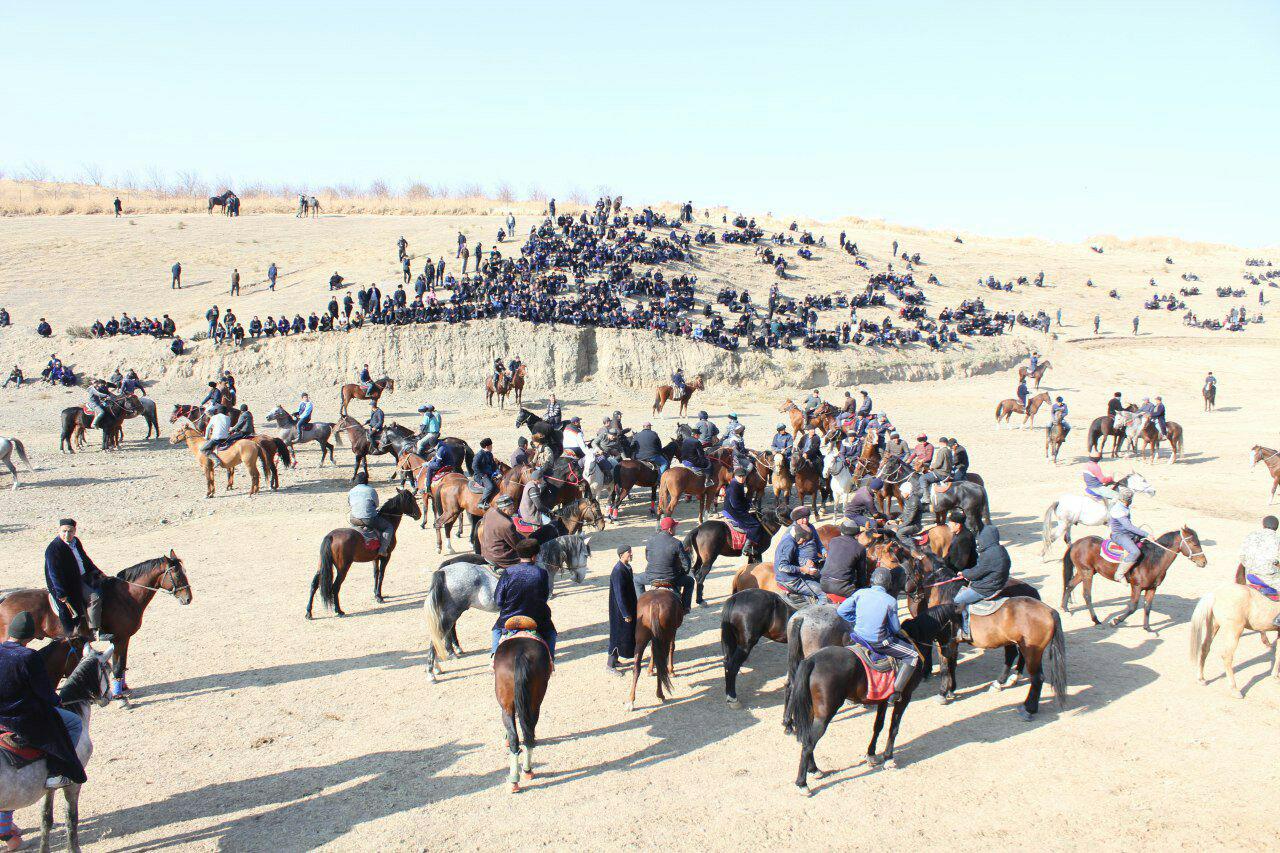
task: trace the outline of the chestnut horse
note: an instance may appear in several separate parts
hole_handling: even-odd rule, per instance
[[[501,640],[493,657],[493,669],[495,677],[495,691],[506,733],[507,746],[510,753],[510,768],[508,777],[511,793],[519,793],[520,755],[523,746],[523,771],[526,780],[533,779],[532,752],[536,742],[536,727],[553,667],[548,647],[542,639],[532,632],[537,623],[525,616],[513,616],[504,623],[505,632],[514,632]],[[523,745],[520,736],[521,730],[524,736]]]
[[[659,516],[669,516],[673,515],[681,497],[687,495],[697,497],[699,502],[699,522],[702,522],[707,511],[714,508],[720,490],[731,478],[730,472],[714,459],[709,459],[710,470],[707,477],[682,465],[673,465],[664,472],[659,482],[657,503]]]
[[[396,531],[404,515],[416,520],[422,516],[412,493],[404,489],[398,489],[396,495],[385,502],[378,511],[379,516],[391,523],[393,528],[391,540],[386,557],[380,556],[377,539],[370,548],[364,536],[358,531],[349,527],[336,529],[325,535],[321,543],[319,567],[311,583],[306,618],[311,620],[315,594],[319,591],[323,604],[332,608],[336,616],[346,616],[340,605],[340,588],[352,564],[356,562],[374,562],[374,598],[379,603],[386,603],[382,593],[382,585],[389,560],[396,546]]]
[[[1051,366],[1051,362],[1046,360],[1038,365],[1034,373],[1029,372],[1025,365],[1018,368],[1018,377],[1020,381],[1024,380],[1029,377],[1033,379],[1035,388],[1039,389],[1041,381],[1045,373]]]
[[[1180,553],[1199,567],[1207,566],[1207,561],[1196,532],[1185,525],[1178,530],[1167,532],[1153,539],[1149,537],[1141,543],[1141,557],[1125,576],[1129,586],[1130,600],[1128,606],[1109,620],[1110,626],[1117,626],[1137,610],[1140,595],[1144,598],[1143,628],[1150,632],[1149,616],[1156,589],[1163,580],[1170,566]],[[1094,624],[1101,624],[1094,611],[1092,601],[1092,584],[1095,574],[1114,581],[1117,564],[1100,555],[1101,538],[1089,535],[1073,542],[1062,558],[1064,587],[1061,609],[1070,614],[1070,600],[1072,589],[1082,584],[1083,596]]]
[[[675,672],[674,657],[676,635],[684,617],[683,606],[677,593],[669,587],[656,587],[643,593],[636,602],[635,633],[635,653],[632,669],[632,681],[626,710],[634,711],[636,691],[645,651],[651,641],[653,645],[650,672],[656,674],[657,687],[656,691],[659,702],[666,702],[664,691],[672,691],[671,679]]]
[[[227,490],[234,488],[234,472],[237,465],[244,464],[249,470],[251,481],[249,495],[256,495],[259,491],[260,479],[258,464],[262,454],[258,443],[252,439],[240,439],[226,449],[213,452],[212,457],[199,450],[204,440],[203,434],[190,427],[181,427],[177,433],[171,438],[170,443],[175,445],[186,443],[205,475],[207,490],[206,498],[215,497],[215,482],[214,471],[219,461],[228,471]]]
[[[705,390],[704,377],[700,373],[690,382],[686,383],[684,391],[679,397],[675,397],[675,388],[669,384],[657,386],[652,412],[654,414],[660,414],[665,404],[673,400],[679,404],[678,415],[682,417],[686,415],[689,402],[694,391]]]
[[[526,365],[520,364],[512,375],[510,381],[510,387],[515,396],[515,402],[517,406],[522,405],[522,400],[526,379]]]
[[[1047,458],[1051,458],[1055,466],[1058,462],[1058,458],[1061,447],[1065,441],[1067,433],[1060,420],[1054,420],[1047,429],[1046,436],[1045,454]]]
[[[813,415],[806,420],[804,410],[788,397],[780,409],[780,413],[788,414],[791,424],[794,438],[798,439],[803,431],[812,426],[818,426],[821,433],[825,435],[835,428],[838,410],[829,403],[824,402],[815,410]]]
[[[1153,423],[1147,423],[1142,432],[1135,436],[1135,446],[1139,439],[1143,442],[1139,452],[1142,459],[1146,460],[1149,451],[1152,465],[1158,460],[1162,435]],[[1183,429],[1177,422],[1167,421],[1166,428],[1171,454],[1169,461],[1172,465],[1181,457],[1183,446]]]
[[[340,415],[346,415],[349,403],[352,399],[361,400],[379,401],[383,393],[388,394],[394,391],[395,383],[390,377],[385,376],[373,382],[372,392],[366,393],[363,383],[347,383],[341,386],[340,395]]]
[[[1050,395],[1046,392],[1042,392],[1028,399],[1025,407],[1016,399],[1011,398],[1003,400],[997,405],[995,412],[996,425],[998,430],[1002,423],[1012,426],[1010,422],[1013,414],[1024,414],[1024,420],[1018,428],[1034,428],[1034,419],[1041,406],[1048,402]]]
[[[491,373],[486,379],[484,388],[486,405],[492,406],[494,397],[497,397],[500,408],[505,408],[505,399],[512,390],[511,379],[504,373],[495,381]]]
[[[1260,462],[1264,462],[1273,480],[1268,505],[1273,503],[1277,487],[1280,487],[1280,451],[1271,448],[1258,445],[1253,445],[1251,452],[1251,468]]]

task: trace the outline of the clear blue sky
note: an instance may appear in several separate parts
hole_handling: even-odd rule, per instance
[[[107,173],[194,170],[206,178],[324,185],[345,182],[509,183],[522,195],[535,185],[556,196],[607,187],[633,201],[681,200],[827,218],[850,213],[914,225],[1075,240],[1099,233],[1178,236],[1255,245],[1280,243],[1280,2],[800,2],[692,2],[284,3],[7,3],[0,76],[6,84],[0,165],[10,176],[32,162],[70,178],[88,161]]]

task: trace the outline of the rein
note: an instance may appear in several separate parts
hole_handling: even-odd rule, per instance
[[[1180,554],[1182,545],[1189,545],[1185,533],[1179,530],[1179,540],[1177,545],[1173,549],[1164,546],[1153,538],[1149,537],[1144,537],[1145,541],[1149,542],[1164,551],[1176,555]],[[1203,556],[1204,551],[1198,551],[1186,555],[1188,559],[1192,559],[1197,556]]]
[[[114,579],[132,587],[158,592],[162,591],[171,594],[176,598],[179,591],[190,589],[189,584],[184,584],[180,587],[176,586],[172,590],[157,586],[149,586],[144,584],[140,584],[120,577]],[[161,578],[176,576],[177,566],[167,566]]]

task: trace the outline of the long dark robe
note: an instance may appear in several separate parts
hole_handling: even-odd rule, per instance
[[[635,627],[636,597],[633,581],[633,569],[619,560],[613,568],[610,580],[609,613],[610,634],[607,652],[616,652],[620,658],[630,658],[634,656],[635,648]]]

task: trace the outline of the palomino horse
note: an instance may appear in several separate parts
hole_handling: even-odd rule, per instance
[[[736,681],[738,673],[759,640],[765,638],[781,644],[787,643],[787,623],[795,610],[784,598],[774,593],[757,589],[748,589],[728,597],[722,609],[720,628],[721,646],[725,671],[725,686],[726,700],[730,708],[741,708],[736,689]]]
[[[191,604],[193,593],[180,558],[171,550],[169,554],[143,562],[121,571],[102,585],[102,612],[101,633],[111,637],[115,647],[113,696],[120,697],[128,692],[126,673],[131,638],[140,629],[145,611],[157,592],[168,592],[182,605]],[[66,636],[59,618],[50,603],[45,589],[23,589],[12,592],[0,599],[0,635],[7,631],[8,624],[19,611],[31,612],[36,624],[36,640],[43,637],[58,638]],[[80,635],[88,636],[87,625],[80,625]]]
[[[403,516],[418,519],[421,515],[417,502],[409,491],[399,488],[396,494],[379,508],[378,516],[391,523],[393,530],[386,557],[379,555],[380,538],[369,539],[353,528],[338,528],[325,535],[321,543],[319,567],[311,583],[306,618],[311,619],[315,594],[319,591],[323,605],[332,608],[336,616],[346,616],[340,605],[340,588],[352,564],[356,562],[374,562],[373,592],[376,603],[385,603],[382,593],[382,586],[388,564],[396,545],[396,533]]]
[[[1043,517],[1042,532],[1042,557],[1046,554],[1051,542],[1061,539],[1065,544],[1071,544],[1071,529],[1073,525],[1104,526],[1109,524],[1108,504],[1081,493],[1064,493],[1046,509]],[[1130,473],[1114,481],[1116,487],[1124,486],[1135,492],[1153,497],[1157,491],[1139,473]]]
[[[1153,465],[1158,460],[1162,435],[1153,423],[1147,423],[1141,432],[1132,437],[1135,447],[1140,439],[1143,443],[1139,451],[1142,460],[1147,460],[1147,455],[1150,451],[1150,461]],[[1175,463],[1181,457],[1183,448],[1183,429],[1177,422],[1167,421],[1165,425],[1170,447],[1170,464]]]
[[[689,402],[694,392],[704,390],[705,386],[704,378],[700,373],[690,382],[686,383],[682,394],[676,396],[674,386],[667,384],[657,386],[654,404],[652,410],[652,414],[660,414],[666,403],[670,401],[674,401],[679,404],[678,416],[682,417],[686,415]]]
[[[504,373],[495,381],[491,373],[486,379],[484,388],[486,405],[492,406],[494,397],[497,397],[500,408],[505,408],[505,399],[512,390],[511,381],[507,374]]]
[[[648,590],[636,602],[635,632],[635,655],[632,667],[632,681],[626,710],[634,711],[636,691],[645,651],[652,640],[653,645],[650,671],[656,675],[656,694],[659,702],[666,702],[664,691],[672,692],[672,677],[675,673],[674,656],[676,635],[684,617],[684,611],[679,596],[670,587],[659,587]]]
[[[1251,468],[1260,462],[1265,464],[1273,480],[1268,505],[1273,503],[1277,487],[1280,487],[1280,451],[1271,448],[1258,445],[1254,445],[1251,450]]]
[[[332,464],[337,464],[334,455],[334,447],[330,440],[336,425],[329,422],[312,422],[299,432],[297,425],[297,419],[278,405],[265,419],[274,424],[280,431],[280,438],[288,444],[291,450],[298,444],[317,442],[321,447],[320,465],[322,466],[327,455]],[[293,467],[297,466],[296,451],[294,451],[295,457],[292,463]]]
[[[1280,602],[1272,601],[1254,589],[1236,584],[1229,584],[1212,591],[1201,598],[1194,610],[1191,621],[1190,649],[1192,662],[1196,665],[1198,682],[1207,684],[1204,672],[1205,662],[1217,632],[1223,629],[1226,639],[1221,655],[1229,692],[1238,699],[1243,696],[1236,682],[1234,670],[1234,655],[1242,634],[1246,629],[1259,631],[1264,644],[1273,647],[1272,677],[1280,679],[1280,644],[1275,637],[1268,639],[1268,632],[1278,632],[1275,620],[1280,616]]]
[[[520,755],[523,746],[523,769],[526,781],[533,779],[532,752],[536,742],[536,727],[552,669],[552,664],[548,645],[533,631],[537,624],[526,616],[514,616],[505,621],[504,630],[510,633],[501,640],[493,658],[496,697],[501,711],[510,758],[509,782],[511,793],[519,793]],[[520,735],[522,730],[524,737],[522,746]]]
[[[342,385],[340,392],[340,415],[346,416],[348,407],[351,400],[369,400],[376,403],[383,394],[388,394],[394,391],[395,383],[389,376],[385,375],[372,383],[372,390],[367,393],[363,384],[355,383],[349,383]]]
[[[841,646],[828,646],[805,658],[797,668],[786,711],[802,749],[796,785],[801,794],[809,795],[808,776],[810,772],[822,775],[814,759],[814,750],[829,724],[846,700],[877,708],[865,761],[873,767],[896,768],[894,746],[902,717],[926,669],[927,653],[904,688],[900,699],[894,704],[884,753],[877,756],[876,747],[884,722],[888,699],[870,700],[866,668],[851,649]],[[912,619],[901,626],[909,636],[913,633]]]
[[[0,460],[8,469],[13,478],[12,490],[16,490],[19,486],[18,470],[11,460],[12,455],[16,452],[17,456],[30,472],[35,473],[34,468],[27,457],[24,444],[18,439],[14,437],[0,437]]]
[[[708,520],[695,527],[684,539],[685,548],[690,551],[693,558],[691,571],[696,583],[696,599],[699,604],[705,604],[703,593],[704,583],[717,557],[745,557],[749,563],[759,561],[783,522],[776,514],[760,513],[759,522],[767,535],[763,543],[745,542],[742,548],[734,548],[732,533],[727,522],[717,519]]]
[[[720,490],[729,478],[728,473],[715,459],[709,461],[710,469],[706,478],[701,474],[682,465],[674,464],[664,472],[659,482],[657,503],[659,516],[669,516],[673,515],[681,497],[688,494],[699,499],[699,522],[702,522],[707,511],[714,507]]]
[[[1020,381],[1024,380],[1029,377],[1033,380],[1035,389],[1039,389],[1041,381],[1045,373],[1051,366],[1051,362],[1046,360],[1038,365],[1034,372],[1030,372],[1025,365],[1018,367],[1018,377]]]
[[[1137,610],[1140,595],[1144,598],[1143,630],[1150,631],[1149,616],[1156,589],[1163,580],[1170,566],[1179,554],[1184,555],[1200,568],[1208,565],[1201,544],[1195,531],[1185,525],[1178,530],[1167,532],[1153,539],[1149,537],[1141,543],[1141,557],[1125,577],[1130,587],[1130,600],[1128,606],[1109,620],[1109,625],[1116,627]],[[1100,550],[1102,540],[1094,535],[1075,541],[1062,557],[1064,590],[1061,609],[1070,614],[1070,596],[1075,586],[1082,584],[1084,598],[1094,624],[1101,624],[1094,611],[1091,596],[1093,578],[1095,574],[1113,581],[1117,564],[1102,556]]]
[[[835,407],[828,403],[824,402],[814,411],[813,415],[806,420],[804,410],[790,399],[786,399],[779,411],[789,416],[794,437],[798,439],[803,431],[813,426],[819,427],[821,433],[825,435],[835,428],[838,411]]]
[[[88,764],[93,752],[90,731],[91,704],[104,707],[110,702],[109,675],[114,649],[109,646],[101,652],[86,648],[86,654],[58,692],[59,706],[81,718],[82,729],[74,748],[82,764]],[[53,827],[55,790],[46,790],[45,783],[49,775],[46,759],[41,757],[20,768],[15,768],[7,762],[0,762],[0,809],[8,813],[43,800],[40,851],[50,850],[50,835]],[[66,804],[67,841],[70,850],[79,852],[78,829],[79,814],[78,807],[82,784],[73,783],[62,789]]]
[[[1016,399],[1011,398],[1003,400],[998,404],[995,411],[996,426],[998,430],[1002,423],[1008,425],[1012,428],[1011,419],[1012,415],[1017,414],[1024,415],[1024,421],[1016,428],[1034,428],[1034,422],[1035,416],[1041,407],[1049,401],[1050,396],[1046,391],[1029,398],[1024,406]]]
[[[190,427],[183,427],[171,438],[170,443],[175,445],[186,443],[205,475],[207,490],[206,498],[214,498],[215,490],[214,468],[219,464],[228,470],[228,489],[233,488],[235,466],[242,464],[249,469],[251,481],[249,495],[255,495],[259,492],[260,479],[258,464],[261,457],[261,450],[257,442],[251,439],[240,439],[229,447],[207,456],[200,449],[204,439],[203,434]]]
[[[1053,463],[1057,464],[1060,450],[1067,437],[1067,431],[1061,420],[1054,420],[1046,430],[1046,437],[1045,454],[1046,458],[1051,458]]]

